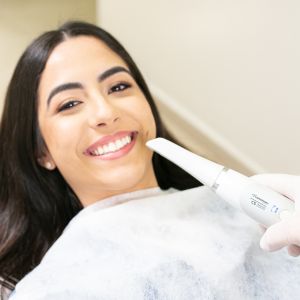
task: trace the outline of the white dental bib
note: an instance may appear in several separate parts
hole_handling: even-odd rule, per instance
[[[24,300],[53,299],[57,300],[120,299],[170,300],[219,299],[241,300],[254,299],[296,299],[300,293],[300,264],[298,259],[290,258],[285,250],[274,253],[265,253],[259,247],[259,239],[262,234],[259,226],[250,219],[229,206],[221,200],[205,186],[180,192],[176,191],[160,193],[155,190],[146,194],[136,192],[129,196],[105,200],[84,209],[72,220],[62,235],[49,250],[38,267],[37,267],[17,284],[15,292],[10,299],[15,300]],[[136,199],[144,195],[148,198]]]

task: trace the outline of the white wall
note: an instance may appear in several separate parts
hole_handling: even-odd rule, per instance
[[[49,1],[31,0],[0,0],[0,39],[1,43],[0,50],[0,64],[1,68],[0,75],[0,111],[1,111],[4,97],[7,86],[14,68],[21,54],[27,46],[36,36],[45,31],[54,29],[68,19],[79,19],[94,22],[96,21],[96,4],[95,0],[53,0]]]
[[[300,58],[300,2],[295,0],[280,1],[276,0],[189,0],[185,1],[173,0],[125,0],[100,0],[98,4],[98,19],[100,24],[111,32],[125,45],[154,87],[153,91],[160,100],[175,103],[179,111],[198,128],[209,135],[223,149],[244,162],[252,171],[266,171],[300,173],[300,165],[299,161],[300,147],[299,129],[300,125],[300,86],[299,82]]]

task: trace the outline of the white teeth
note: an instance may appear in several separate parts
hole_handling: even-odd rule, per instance
[[[104,152],[104,151],[102,147],[98,147],[98,149],[96,151],[98,150],[98,155],[102,155]]]
[[[126,136],[125,138],[119,139],[114,142],[110,142],[110,143],[101,147],[99,147],[91,153],[92,155],[97,156],[113,152],[117,151],[124,147],[125,145],[129,144],[132,140],[131,136]]]
[[[116,143],[116,147],[118,148],[121,148],[123,145],[123,143],[119,140],[118,140],[114,143]]]
[[[109,151],[109,147],[106,145],[103,146],[104,153],[110,152]]]
[[[111,142],[112,143],[109,143],[108,147],[110,152],[114,152],[117,148],[115,144]]]

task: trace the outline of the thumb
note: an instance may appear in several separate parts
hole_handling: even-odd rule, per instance
[[[260,241],[260,246],[263,250],[270,251],[275,251],[280,249],[289,244],[286,232],[287,232],[288,228],[285,221],[281,221],[281,222],[275,224],[269,227],[265,232]]]
[[[300,227],[300,222],[299,213],[295,213],[287,218],[269,227],[261,238],[260,243],[261,248],[268,251],[274,251],[282,248],[282,247],[294,245],[300,246],[300,239],[298,230]],[[294,250],[290,248],[291,252]]]

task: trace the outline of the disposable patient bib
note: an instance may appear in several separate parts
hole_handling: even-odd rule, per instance
[[[200,187],[184,191],[153,195],[140,199],[128,199],[124,202],[111,206],[94,205],[83,210],[72,220],[62,235],[49,250],[39,266],[17,284],[12,300],[22,300],[53,299],[58,300],[101,299],[105,300],[120,299],[133,300],[137,299],[158,300],[228,299],[232,300],[263,299],[300,299],[300,260],[289,257],[285,250],[274,253],[263,252],[259,247],[259,240],[262,233],[258,225],[249,218],[228,206],[207,188]]]

